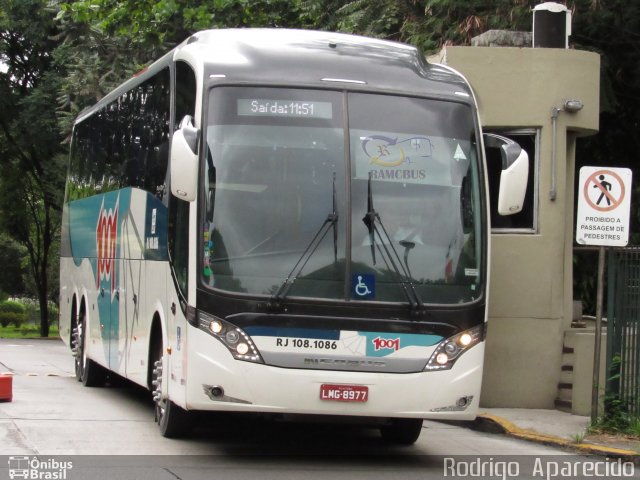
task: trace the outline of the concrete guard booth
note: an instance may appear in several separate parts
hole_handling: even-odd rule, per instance
[[[586,374],[586,385],[571,385],[572,378],[566,354],[570,349],[565,343],[565,333],[570,331],[573,314],[572,268],[575,179],[575,150],[577,137],[595,134],[598,130],[600,62],[599,54],[563,48],[532,48],[530,33],[489,32],[473,40],[475,44],[493,46],[447,47],[428,60],[455,68],[468,78],[477,96],[484,130],[505,135],[517,141],[528,151],[530,159],[530,177],[524,210],[513,219],[492,213],[491,279],[489,318],[481,407],[554,408],[562,405],[575,413],[589,415],[593,354],[593,335],[579,366]],[[562,388],[579,397],[563,400]],[[505,43],[525,45],[525,47],[500,46]],[[492,175],[489,164],[490,193]]]

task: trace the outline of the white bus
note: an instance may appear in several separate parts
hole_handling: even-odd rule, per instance
[[[419,437],[423,419],[473,419],[477,411],[482,377],[488,286],[489,225],[484,143],[500,147],[503,156],[500,211],[513,214],[521,208],[527,176],[527,154],[507,139],[482,134],[474,95],[466,80],[452,69],[427,63],[415,48],[396,43],[335,33],[273,29],[207,30],[194,35],[80,115],[75,122],[63,217],[61,260],[61,335],[75,354],[77,378],[88,386],[103,384],[111,371],[152,390],[160,432],[165,436],[182,435],[193,411],[258,412],[277,415],[317,415],[376,423],[387,441],[409,445]]]

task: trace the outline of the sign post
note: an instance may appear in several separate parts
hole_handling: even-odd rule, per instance
[[[627,246],[629,234],[630,201],[632,173],[630,169],[622,168],[596,167],[581,167],[579,178],[578,203],[576,221],[576,243],[583,245],[592,245],[599,246],[596,311],[594,358],[591,408],[591,422],[597,421],[600,364],[602,312],[603,308],[603,292],[606,246]]]

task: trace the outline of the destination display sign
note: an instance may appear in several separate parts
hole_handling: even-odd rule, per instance
[[[237,100],[237,114],[240,116],[258,116],[277,117],[300,118],[332,119],[332,102],[327,102],[300,100],[264,99],[248,99],[245,98]]]

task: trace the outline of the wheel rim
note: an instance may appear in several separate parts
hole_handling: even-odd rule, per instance
[[[86,355],[84,346],[85,342],[84,321],[82,317],[80,317],[73,332],[74,341],[73,348],[73,354],[75,358],[75,370],[77,378],[80,380],[84,373],[86,362]]]
[[[163,396],[162,391],[162,374],[163,370],[162,361],[162,357],[154,362],[154,366],[152,380],[152,385],[155,387],[153,391],[153,399],[155,403],[156,419],[157,423],[161,425],[165,415],[166,409],[166,400]]]

